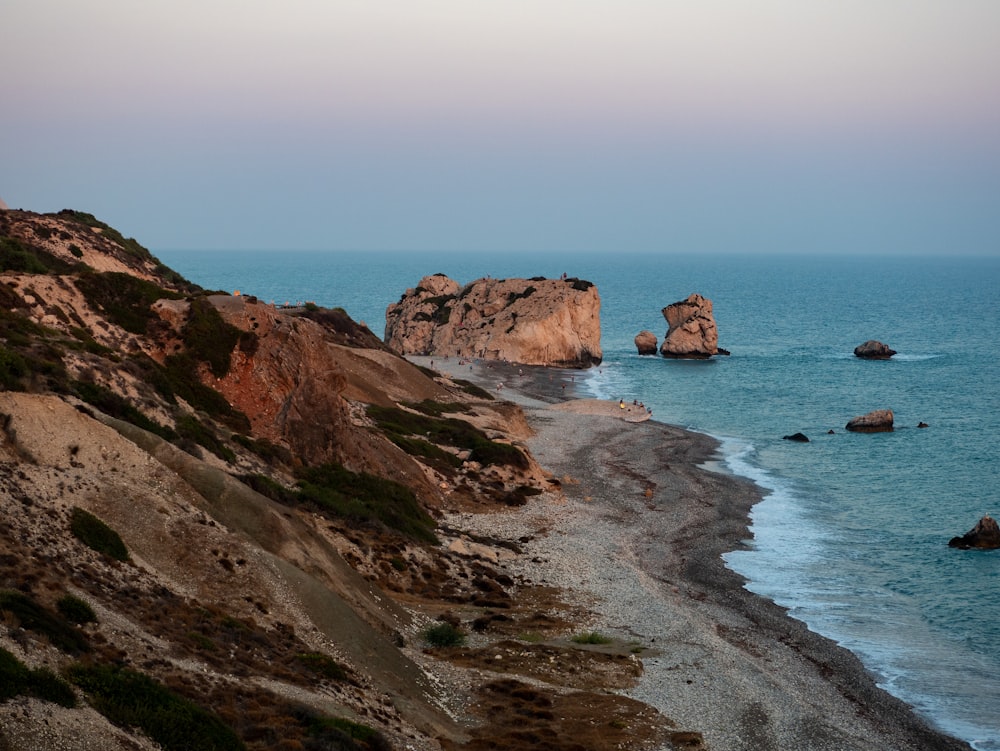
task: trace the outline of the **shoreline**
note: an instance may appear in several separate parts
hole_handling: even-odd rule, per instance
[[[715,438],[654,421],[631,424],[565,402],[581,396],[575,371],[503,364],[434,359],[434,369],[450,377],[468,380],[521,406],[537,434],[526,443],[540,464],[557,476],[573,479],[562,485],[567,502],[558,506],[540,500],[510,514],[463,517],[463,523],[514,536],[541,530],[517,572],[530,579],[575,593],[592,604],[593,622],[586,627],[643,645],[644,673],[637,686],[622,693],[651,705],[684,730],[700,732],[708,749],[925,751],[971,749],[969,745],[932,727],[909,705],[880,688],[857,656],[788,615],[787,610],[744,588],[745,579],[726,566],[721,554],[741,547],[749,536],[749,512],[765,491],[748,479],[715,469],[719,445]],[[428,367],[432,358],[409,358]]]

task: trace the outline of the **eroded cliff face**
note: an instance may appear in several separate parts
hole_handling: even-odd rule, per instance
[[[319,748],[326,722],[358,731],[364,740],[342,748],[412,748],[418,751],[467,748],[472,689],[489,689],[498,651],[517,633],[565,636],[578,620],[576,606],[504,568],[519,545],[438,523],[444,512],[492,511],[549,491],[557,502],[560,483],[540,467],[520,441],[531,430],[519,408],[468,384],[413,366],[337,309],[279,309],[248,296],[211,295],[162,266],[148,251],[87,214],[0,211],[0,608],[0,679],[14,694],[0,697],[0,749],[54,751],[65,748],[152,749],[156,744],[132,728],[119,728],[99,713],[90,687],[75,683],[52,698],[29,683],[39,670],[62,682],[86,652],[86,666],[137,675],[212,714],[235,741],[218,748]],[[436,668],[448,655],[427,649],[423,628],[438,617],[491,645],[470,673]],[[543,696],[562,696],[580,675],[620,673],[618,656],[544,647],[552,686]],[[118,540],[127,555],[115,558],[73,529],[81,513]],[[608,716],[602,708],[575,701],[562,717]],[[67,596],[93,616],[70,623],[60,609]],[[179,712],[173,728],[196,734],[206,723]],[[631,718],[613,747],[640,748]],[[520,718],[499,717],[485,733],[522,727]],[[571,280],[558,283],[563,296],[580,293]],[[576,738],[560,726],[551,737]]]
[[[385,340],[389,347],[403,355],[451,356],[503,360],[526,364],[582,368],[600,363],[602,359],[600,344],[600,297],[593,283],[577,279],[479,279],[461,287],[443,274],[423,277],[416,288],[407,290],[398,303],[390,305],[386,312]]]

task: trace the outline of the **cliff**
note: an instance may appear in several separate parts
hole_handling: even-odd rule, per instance
[[[0,741],[3,749],[101,748],[464,749],[470,722],[467,693],[449,688],[488,683],[474,667],[457,680],[427,627],[437,624],[460,636],[476,630],[482,646],[524,631],[554,636],[568,628],[557,595],[505,573],[500,562],[517,553],[506,543],[438,524],[444,513],[489,511],[559,487],[520,444],[529,430],[520,409],[470,385],[409,364],[341,311],[314,307],[282,311],[250,297],[210,294],[163,266],[149,251],[88,214],[0,211]]]
[[[578,279],[479,279],[461,287],[442,273],[422,278],[417,287],[406,291],[398,302],[387,307],[385,341],[391,349],[404,355],[449,356],[503,360],[524,364],[584,368],[601,362],[600,333],[600,297],[594,284]]]

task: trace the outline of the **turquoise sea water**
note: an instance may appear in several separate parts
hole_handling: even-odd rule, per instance
[[[935,725],[985,751],[1000,751],[1000,551],[959,551],[946,547],[949,537],[967,532],[984,513],[1000,514],[1000,259],[824,258],[546,254],[502,255],[159,251],[160,260],[204,287],[253,294],[279,303],[311,300],[323,306],[338,306],[382,336],[385,307],[427,274],[442,272],[462,283],[481,277],[577,276],[595,282],[601,295],[603,363],[576,381],[593,396],[642,400],[658,419],[718,436],[730,470],[753,478],[769,492],[753,511],[751,549],[728,554],[727,563],[750,580],[749,588],[789,608],[793,616],[857,653],[886,689],[907,701]],[[665,334],[661,308],[696,291],[713,300],[721,345],[733,354],[703,363],[637,356],[632,339],[642,328]],[[842,429],[850,418],[881,407],[894,410],[897,429],[890,434],[852,434]],[[852,356],[855,345],[874,337],[900,352],[891,361],[865,362]],[[782,436],[801,431],[812,439],[808,444],[783,441]]]

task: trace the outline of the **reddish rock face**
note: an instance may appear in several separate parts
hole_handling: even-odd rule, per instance
[[[712,302],[698,294],[692,294],[687,299],[667,306],[662,311],[669,327],[659,352],[665,357],[678,358],[706,358],[719,354],[718,345],[718,333],[712,310]]]
[[[423,278],[415,289],[407,290],[398,303],[387,306],[385,340],[391,349],[404,355],[450,356],[503,360],[526,364],[571,367],[587,367],[601,362],[600,333],[600,298],[593,283],[577,279],[479,279],[462,288],[446,276],[438,274]]]

